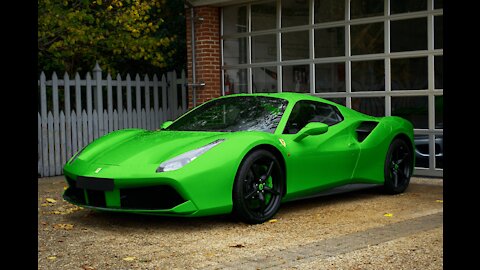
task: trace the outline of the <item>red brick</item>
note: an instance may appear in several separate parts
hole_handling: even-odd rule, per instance
[[[206,83],[205,87],[197,88],[197,105],[221,95],[221,87],[220,83],[221,77],[220,62],[221,64],[220,45],[220,9],[216,7],[205,6],[195,8],[196,15],[203,18],[203,21],[199,21],[195,23],[196,47],[196,74],[197,82],[202,81]],[[188,62],[187,67],[188,81],[192,83],[192,65],[191,43],[190,18],[186,15],[187,25],[187,30],[186,34],[187,42],[187,54]],[[191,87],[189,87],[189,97],[193,96]],[[191,98],[189,101],[189,108],[193,106]],[[190,14],[190,10],[186,9],[186,14]]]

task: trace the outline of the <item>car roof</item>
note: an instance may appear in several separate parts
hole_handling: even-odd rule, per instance
[[[332,101],[312,95],[308,93],[286,92],[280,93],[263,93],[241,94],[234,94],[223,96],[215,99],[224,98],[246,96],[262,96],[280,98],[287,100],[290,104],[294,104],[298,101],[303,100],[309,100],[314,101],[321,102],[332,105],[337,107],[344,116],[347,114],[351,116],[355,115],[358,117],[362,117],[366,119],[377,119],[377,117],[371,116],[349,108],[341,104],[336,103]]]
[[[331,101],[315,96],[305,93],[285,92],[281,92],[283,93],[264,93],[242,94],[235,94],[219,97],[222,98],[241,96],[265,96],[279,98],[285,99],[289,101],[290,102],[295,102],[301,100],[305,100],[320,101],[328,104],[335,105],[341,105]]]

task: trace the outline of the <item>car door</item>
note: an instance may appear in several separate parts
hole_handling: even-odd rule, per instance
[[[288,148],[290,156],[288,161],[289,165],[287,171],[287,188],[289,195],[308,195],[326,188],[332,187],[350,182],[352,174],[356,164],[359,153],[359,145],[352,135],[352,127],[343,121],[343,117],[337,108],[332,105],[315,101],[303,100],[296,103],[293,108],[283,132],[282,137],[289,146]],[[308,136],[297,142],[293,141],[295,135],[310,122],[322,122],[329,126],[327,133],[312,136]]]

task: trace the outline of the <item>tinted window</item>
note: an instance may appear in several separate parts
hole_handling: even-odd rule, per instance
[[[268,3],[252,4],[251,9],[251,30],[254,31],[269,29],[272,29],[276,27],[276,2],[270,2]]]
[[[390,35],[391,43],[391,52],[411,51],[418,50],[427,50],[428,46],[427,33],[427,18],[425,17],[423,18],[417,18],[413,19],[399,20],[391,21],[391,30],[390,28],[391,36]]]
[[[343,118],[336,108],[331,105],[319,102],[311,101],[298,101],[292,110],[284,131],[284,134],[296,134],[300,130],[306,125],[311,122],[319,122],[324,123],[330,126],[335,124],[343,120]]]
[[[374,23],[355,25],[351,25],[351,51],[352,55],[383,53],[384,51],[384,22]]]
[[[245,131],[257,131],[274,132],[289,101],[283,99],[259,96],[238,96],[236,97],[224,98],[211,101],[195,109],[170,125],[166,130],[187,131],[218,131],[222,132]]]

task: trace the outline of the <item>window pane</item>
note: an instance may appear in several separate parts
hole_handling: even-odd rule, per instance
[[[435,96],[435,128],[438,129],[443,129],[443,96]]]
[[[326,57],[345,56],[345,27],[337,27],[335,28],[319,29],[315,29],[314,36],[315,34],[315,57],[318,58]]]
[[[270,35],[252,36],[252,62],[254,63],[258,62],[277,61],[276,37],[275,33]]]
[[[176,121],[168,127],[168,130],[182,131],[221,132],[252,131],[260,131],[272,133],[274,132],[287,105],[288,101],[284,99],[261,96],[239,96],[234,98],[224,98],[215,100],[196,108]]]
[[[229,69],[225,71],[224,85],[225,93],[226,95],[230,94],[241,93],[246,93],[248,92],[247,85],[247,69]]]
[[[247,26],[246,7],[244,6],[240,7],[236,6],[233,6],[223,8],[223,31],[224,35],[229,34],[243,32],[247,32]]]
[[[435,16],[434,19],[434,48],[437,49],[442,49],[443,47],[443,16]]]
[[[394,90],[409,90],[428,89],[428,64],[427,57],[423,57],[419,58],[391,59],[391,78],[392,82],[391,89]]]
[[[351,19],[376,16],[382,16],[384,13],[384,0],[351,0]]]
[[[435,136],[435,168],[438,168],[443,169],[443,135],[439,135]]]
[[[298,0],[294,1],[288,0],[282,0],[281,4],[282,6],[281,17],[282,15],[282,27],[287,27],[300,25],[304,25],[308,24],[309,14],[309,0]]]
[[[344,98],[323,98],[328,100],[334,102],[336,102],[334,103],[340,104],[344,106],[346,105],[346,99]]]
[[[344,20],[345,18],[345,1],[331,0],[315,0],[314,13],[315,23]]]
[[[429,146],[429,136],[427,135],[415,135],[414,137],[416,161],[415,163],[415,167],[429,168],[429,153],[430,155]]]
[[[391,114],[395,116],[399,116],[404,118],[412,122],[414,128],[428,129],[428,97],[424,96],[418,96],[416,97],[392,97],[391,99],[392,109]]]
[[[315,64],[315,93],[328,92],[346,92],[345,83],[345,63],[331,63],[327,64]]]
[[[252,4],[251,9],[251,27],[252,31],[271,29],[276,28],[276,2],[270,2],[268,3],[256,4]]]
[[[434,9],[443,9],[443,0],[434,0]]]
[[[391,14],[404,13],[409,12],[422,11],[427,9],[427,0],[391,0]]]
[[[240,38],[236,39],[224,39],[223,46],[224,55],[224,59],[225,65],[242,64],[247,63],[247,39],[245,38]]]
[[[310,92],[309,77],[309,65],[298,65],[296,66],[283,66],[282,73],[283,85],[282,83],[283,92],[306,92],[306,93]]]
[[[403,20],[395,21],[391,21],[391,51],[394,52],[404,51],[421,50],[427,50],[427,18],[418,18],[416,19]]]
[[[362,97],[360,98],[352,98],[352,109],[359,111],[368,115],[380,117],[385,115],[385,98],[383,97]]]
[[[309,123],[314,122],[318,122],[326,124],[331,126],[340,122],[344,119],[337,111],[334,106],[325,103],[313,101],[299,101],[294,106],[287,122],[283,134],[296,134]]]
[[[351,49],[352,55],[365,54],[384,53],[384,22],[376,23],[358,25],[351,25]]]
[[[308,31],[302,31],[298,32],[294,32],[282,33],[282,60],[306,59],[310,58],[309,57],[309,36]]]
[[[253,80],[252,90],[254,93],[265,92],[277,92],[277,69],[274,65],[270,67],[266,67],[252,68],[252,72]]]
[[[435,56],[434,59],[434,64],[435,82],[435,89],[443,89],[443,56]]]
[[[385,83],[384,60],[375,60],[373,61],[357,61],[351,63],[352,76],[352,91],[380,91],[385,89]]]

